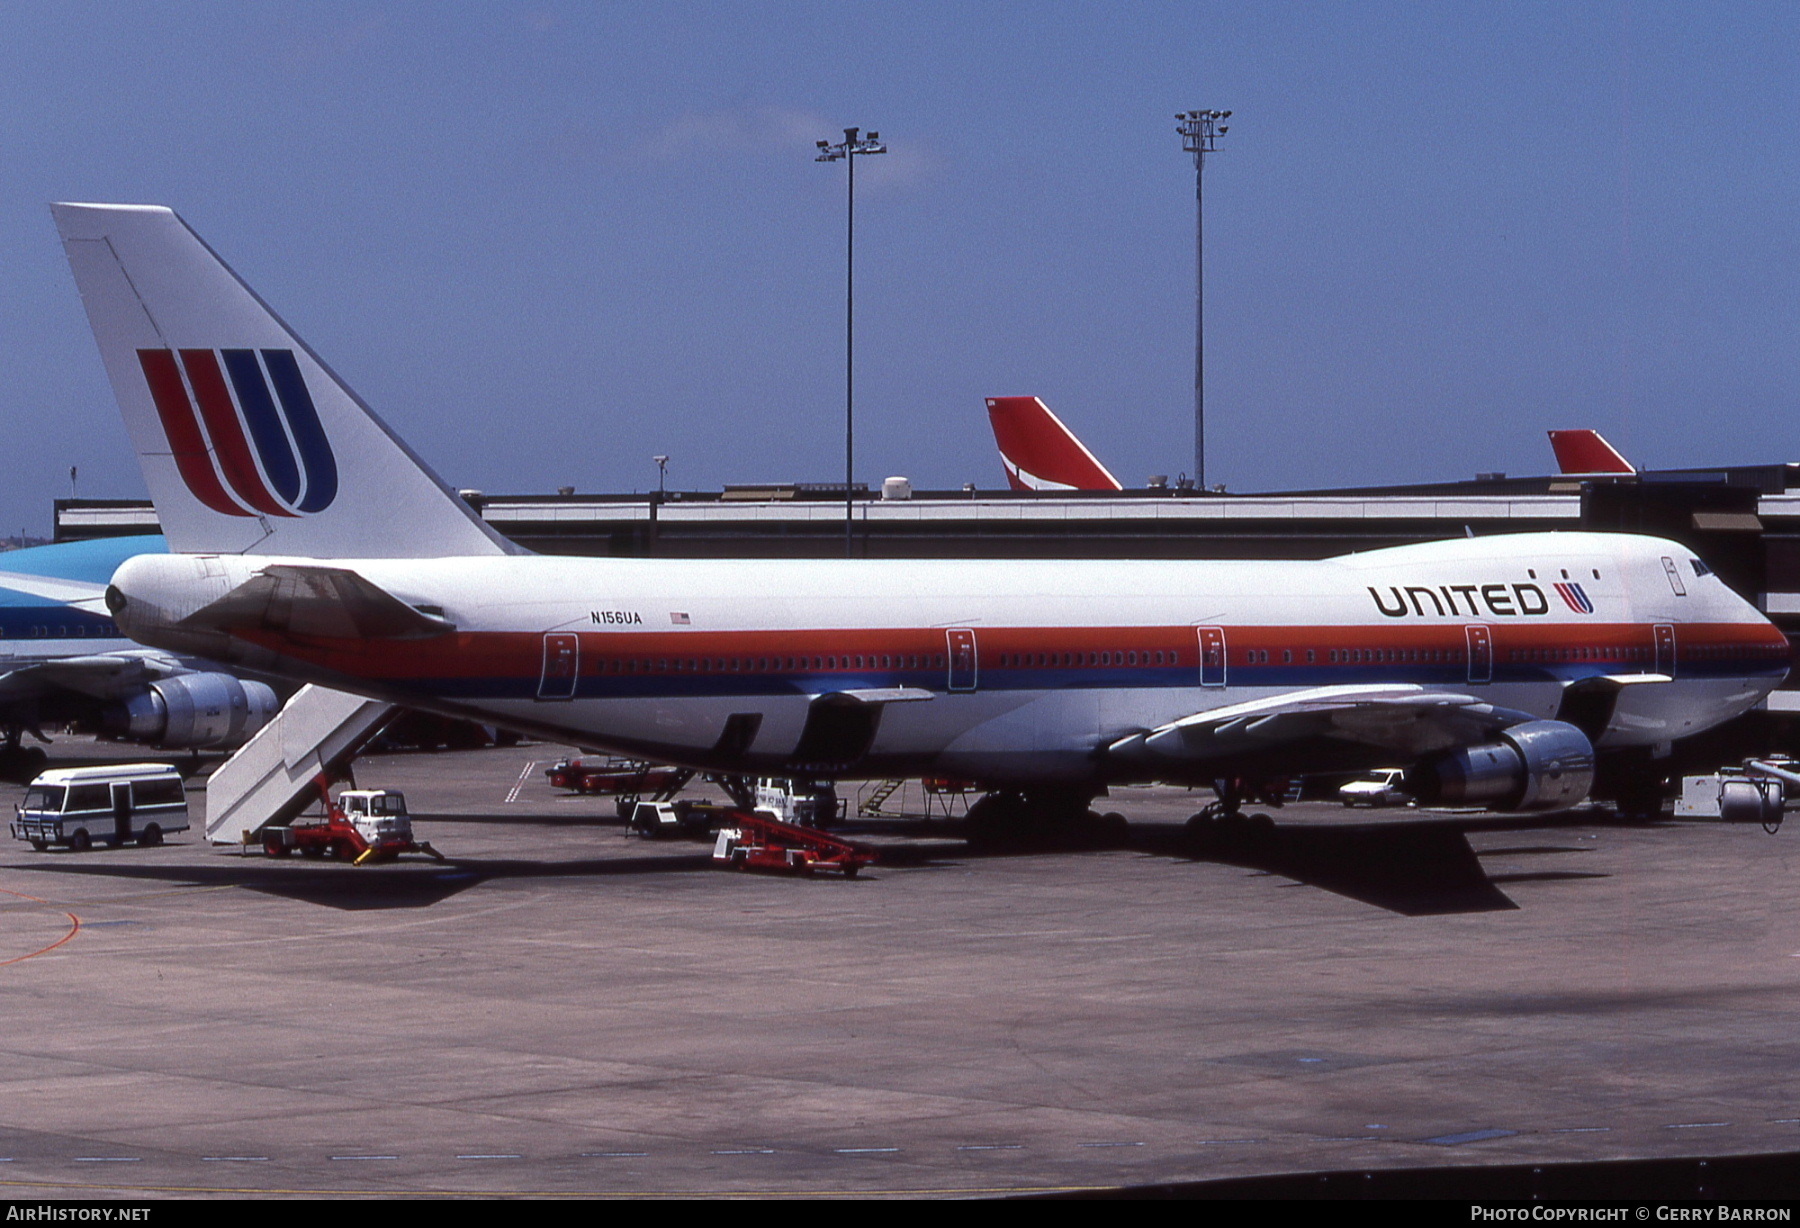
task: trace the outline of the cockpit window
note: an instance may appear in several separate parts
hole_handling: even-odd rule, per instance
[[[1698,577],[1704,577],[1712,574],[1711,568],[1703,562],[1697,558],[1691,558],[1690,560],[1694,573]]]

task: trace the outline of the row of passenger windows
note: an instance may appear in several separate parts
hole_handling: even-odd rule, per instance
[[[1787,644],[1756,644],[1752,645],[1730,645],[1702,646],[1684,650],[1684,655],[1699,659],[1741,659],[1745,657],[1788,658],[1792,655],[1792,650]]]
[[[1323,650],[1309,649],[1246,649],[1231,653],[1232,664],[1317,664],[1322,657],[1329,664],[1404,663],[1431,664],[1465,664],[1468,652],[1457,649],[1417,649],[1351,648]],[[998,666],[1004,668],[1098,665],[1154,666],[1186,664],[1174,651],[1121,651],[1092,653],[999,654]],[[1646,662],[1654,659],[1654,649],[1641,646],[1582,647],[1509,649],[1507,659],[1513,662]],[[1789,651],[1779,645],[1728,645],[1724,646],[1684,646],[1682,655],[1698,659],[1723,659],[1750,656],[1782,657]]]
[[[725,673],[791,673],[848,670],[898,670],[943,669],[948,666],[944,654],[842,654],[838,655],[808,656],[702,658],[603,658],[594,667],[597,672],[608,674]]]
[[[1179,654],[1168,650],[1116,651],[1044,653],[1002,653],[998,655],[998,667],[1004,668],[1107,666],[1121,665],[1170,666],[1182,664]]]
[[[730,673],[795,673],[849,670],[944,670],[949,662],[944,654],[841,654],[824,656],[601,658],[590,668],[603,674]],[[1106,650],[1095,652],[999,653],[993,663],[999,668],[1019,668],[1177,666],[1193,664],[1174,650]],[[1280,664],[1317,664],[1322,657],[1328,664],[1465,664],[1467,652],[1453,649],[1350,648],[1323,650],[1278,650]],[[1506,656],[1510,662],[1645,662],[1654,659],[1650,647],[1592,647],[1513,649]],[[1684,655],[1697,658],[1787,655],[1781,646],[1685,647]],[[1247,649],[1231,654],[1234,665],[1275,664],[1275,650]],[[1209,663],[1216,663],[1216,650],[1208,650]]]
[[[1134,650],[1108,652],[1015,654],[999,654],[998,665],[1002,668],[1045,666],[1172,666],[1188,664],[1176,651]],[[1464,652],[1448,650],[1397,649],[1324,649],[1325,659],[1332,664],[1373,663],[1459,663],[1465,660]],[[1277,654],[1269,649],[1246,649],[1231,654],[1232,663],[1244,665],[1270,664],[1275,662]],[[1284,649],[1278,652],[1280,664],[1317,664],[1322,650],[1310,649],[1300,650]],[[1207,648],[1205,652],[1207,665],[1218,664],[1218,649]]]
[[[93,626],[78,624],[72,626],[60,624],[52,626],[43,624],[33,625],[23,630],[23,634],[15,634],[13,638],[121,638],[116,626],[109,622]],[[0,639],[6,638],[6,630],[0,626]]]
[[[1017,668],[1071,666],[1175,666],[1187,664],[1178,652],[1159,650],[1123,651],[1076,653],[999,654],[998,667]],[[1325,657],[1332,664],[1390,662],[1453,663],[1464,660],[1464,653],[1444,650],[1328,649]],[[1248,649],[1232,654],[1232,663],[1244,665],[1271,664],[1276,660],[1272,649]],[[1317,664],[1320,658],[1319,650],[1282,649],[1279,653],[1280,664]],[[1218,649],[1209,648],[1205,650],[1207,665],[1218,664]]]
[[[1644,662],[1652,659],[1652,650],[1641,647],[1615,647],[1602,647],[1543,648],[1512,650],[1508,659],[1515,662],[1561,662],[1584,661],[1620,662]]]

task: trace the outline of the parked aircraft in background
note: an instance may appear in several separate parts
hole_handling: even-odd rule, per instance
[[[122,635],[103,603],[106,586],[117,567],[132,556],[166,550],[161,537],[128,537],[27,548],[0,554],[0,744],[0,776],[34,775],[47,759],[43,750],[23,745],[22,734],[66,726],[167,749],[235,748],[266,723],[281,705],[266,683],[242,680],[191,659],[140,646]]]
[[[1561,471],[1564,475],[1634,475],[1638,470],[1596,431],[1585,429],[1551,430],[1548,434]]]
[[[1122,485],[1038,397],[999,397],[986,400],[990,421],[1012,490],[1120,490]]]
[[[989,792],[971,814],[977,825],[1078,818],[1106,784],[1157,780],[1213,784],[1226,815],[1281,776],[1402,765],[1412,796],[1512,810],[1568,806],[1589,794],[1597,759],[1644,768],[1661,747],[1749,710],[1787,673],[1785,638],[1680,544],[1641,536],[1557,533],[1460,539],[1305,562],[670,560],[529,556],[494,534],[167,208],[58,204],[56,220],[171,549],[123,563],[106,597],[120,628],[147,645],[643,758],[726,772],[834,777],[936,774],[978,780]]]

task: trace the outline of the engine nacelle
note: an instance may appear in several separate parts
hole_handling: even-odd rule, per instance
[[[1463,749],[1426,760],[1408,772],[1404,781],[1408,792],[1425,804],[1478,805],[1497,810],[1545,810],[1574,806],[1586,798],[1594,781],[1595,755],[1591,741],[1575,726],[1559,721],[1543,720],[1524,723],[1499,732],[1498,742]]]
[[[282,706],[272,689],[264,683],[242,680],[225,673],[196,673],[158,680],[122,704],[111,706],[102,714],[102,729],[109,735],[166,748],[237,748],[270,722]]]

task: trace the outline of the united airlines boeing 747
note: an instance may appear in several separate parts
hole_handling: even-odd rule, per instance
[[[1415,796],[1502,809],[1548,809],[1579,803],[1592,787],[1597,755],[1641,755],[1755,706],[1788,671],[1786,639],[1680,544],[1642,536],[1556,533],[1451,540],[1308,562],[1026,561],[703,561],[530,556],[492,532],[171,210],[151,206],[55,205],[54,214],[172,553],[131,559],[114,574],[108,601],[119,628],[145,644],[575,743],[718,771],[846,776],[954,775],[982,782],[987,818],[1074,816],[1107,784],[1158,780],[1214,784],[1228,813],[1268,778],[1406,763]]]

